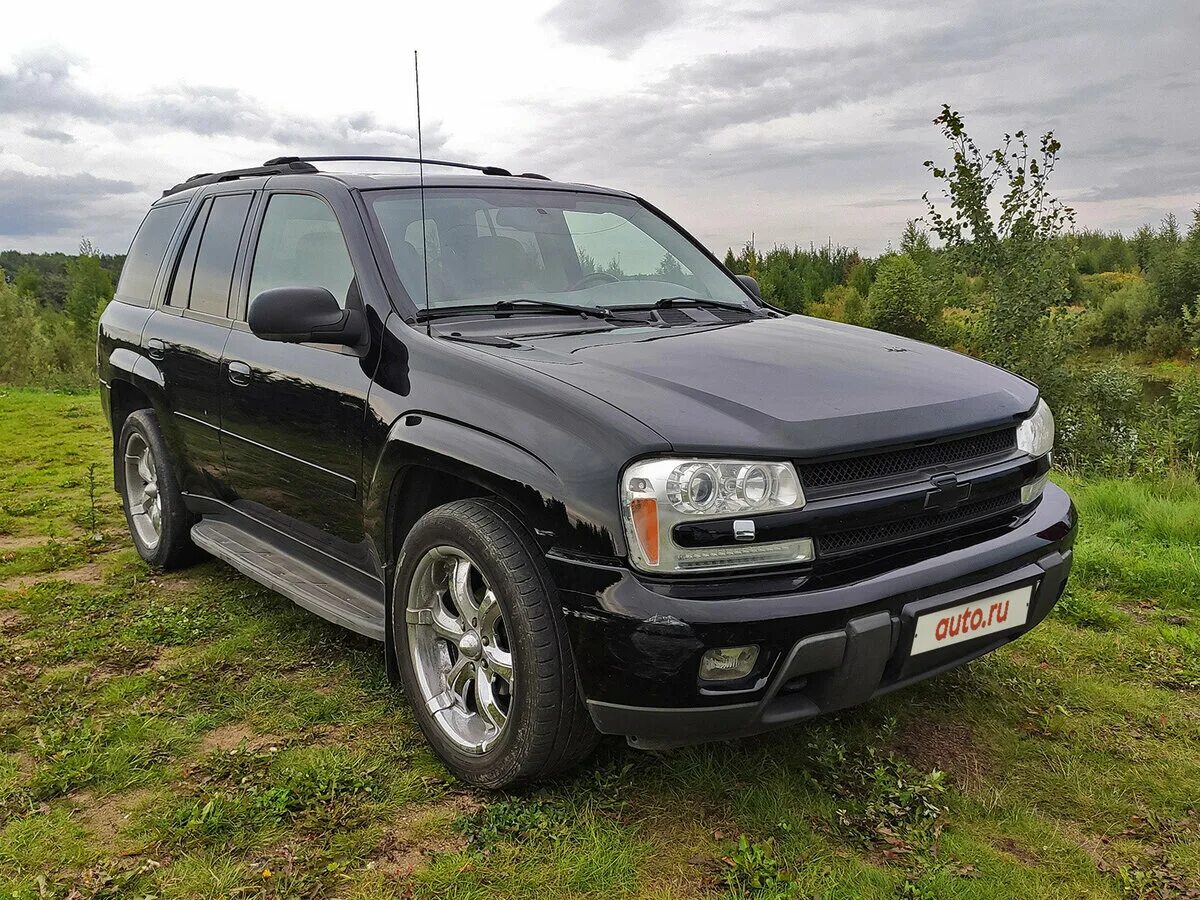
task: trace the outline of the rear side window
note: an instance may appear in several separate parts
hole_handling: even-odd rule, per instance
[[[249,295],[251,300],[263,291],[283,287],[323,287],[329,290],[340,306],[345,307],[354,272],[342,233],[332,209],[322,200],[309,195],[277,194],[271,197],[263,222],[254,258]]]
[[[116,299],[126,303],[141,306],[149,306],[156,277],[163,260],[168,244],[186,209],[186,203],[175,203],[151,209],[141,224],[129,250],[123,267],[116,293]]]
[[[210,208],[198,249],[192,276],[188,309],[216,316],[227,317],[235,262],[252,196],[247,194],[216,196]]]

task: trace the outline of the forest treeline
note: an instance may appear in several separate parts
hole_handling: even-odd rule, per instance
[[[935,187],[925,198],[925,214],[907,224],[895,247],[874,259],[842,246],[758,248],[751,244],[726,253],[724,262],[734,273],[754,275],[767,302],[794,312],[885,330],[962,351],[1012,370],[1037,383],[1057,415],[1059,464],[1112,474],[1196,473],[1200,448],[1200,206],[1183,227],[1173,216],[1129,234],[1075,228],[1074,212],[1050,193],[1050,181],[1062,147],[1051,132],[1032,142],[1022,131],[1006,136],[998,147],[984,151],[974,143],[960,115],[946,105],[934,121],[945,138],[949,163],[924,162]],[[113,291],[124,257],[100,254],[85,240],[78,255],[0,252],[0,346],[17,349],[0,355],[0,383],[61,387],[87,386],[95,380],[94,338],[97,317]],[[1147,391],[1146,368],[1165,378],[1165,388]]]

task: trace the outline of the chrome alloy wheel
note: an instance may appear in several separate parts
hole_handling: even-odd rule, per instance
[[[139,538],[148,550],[152,550],[157,547],[162,535],[162,503],[159,489],[157,469],[153,454],[144,437],[135,431],[128,438],[124,452],[126,498],[132,522]]]
[[[405,614],[409,651],[422,697],[413,699],[424,704],[443,733],[462,751],[476,755],[485,753],[503,736],[512,708],[514,689],[514,659],[500,603],[476,563],[464,551],[448,546],[438,546],[428,551],[417,565],[409,589]]]

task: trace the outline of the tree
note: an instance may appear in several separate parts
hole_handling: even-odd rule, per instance
[[[111,275],[101,264],[99,255],[88,239],[81,240],[79,256],[68,264],[68,283],[66,311],[80,334],[89,334],[94,330],[100,311],[112,296],[113,290]]]
[[[908,337],[926,340],[934,335],[941,313],[920,268],[911,256],[901,254],[885,257],[879,264],[876,279],[872,285],[868,299],[868,321],[871,327]]]
[[[17,270],[14,280],[14,286],[18,295],[30,298],[37,298],[40,294],[42,282],[40,273],[31,264],[24,264]]]
[[[985,278],[986,294],[969,336],[971,350],[981,357],[1038,380],[1045,393],[1053,394],[1065,387],[1065,362],[1069,336],[1065,318],[1054,311],[1069,302],[1071,257],[1060,236],[1074,221],[1074,211],[1049,193],[1049,182],[1062,147],[1051,131],[1043,135],[1036,150],[1031,150],[1024,131],[1005,136],[999,148],[984,153],[968,134],[962,116],[945,104],[935,121],[949,145],[953,162],[945,167],[926,160],[925,166],[941,184],[944,209],[924,194],[929,225],[962,269]],[[993,213],[993,197],[999,193],[998,215]]]

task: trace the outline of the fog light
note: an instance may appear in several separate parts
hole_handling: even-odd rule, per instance
[[[758,656],[759,649],[757,645],[710,649],[704,653],[700,666],[700,679],[712,681],[734,680],[747,676],[753,668]]]
[[[1048,473],[1042,475],[1031,482],[1022,486],[1021,491],[1021,504],[1028,504],[1039,497],[1043,491],[1048,479]]]

